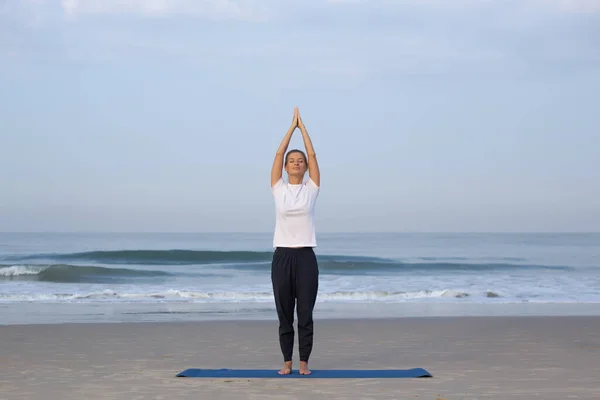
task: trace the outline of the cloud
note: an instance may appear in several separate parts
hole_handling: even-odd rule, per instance
[[[555,10],[576,13],[600,13],[600,0],[497,0],[392,0],[326,0],[328,4],[339,5],[366,5],[389,8],[415,7],[433,7],[449,9],[482,8],[488,7],[523,8],[542,10]]]
[[[66,15],[73,16],[91,14],[109,15],[136,14],[146,16],[201,16],[219,19],[262,20],[266,19],[268,9],[262,4],[248,0],[62,0],[61,5]]]
[[[19,59],[39,60],[46,59],[96,63],[165,62],[203,68],[212,74],[236,78],[261,74],[275,77],[278,85],[296,78],[295,85],[316,84],[324,77],[330,82],[368,81],[373,78],[394,79],[398,75],[504,75],[514,73],[536,74],[575,68],[598,68],[600,60],[595,49],[600,25],[586,14],[600,11],[600,0],[451,0],[289,0],[285,3],[266,0],[23,0],[4,10],[4,15],[11,13],[32,19],[34,15],[44,21],[44,34],[0,27],[0,47],[18,50]],[[229,23],[198,23],[195,19],[246,21],[265,21],[261,24]]]
[[[530,14],[554,12],[577,14],[600,14],[600,0],[288,0],[284,3],[274,0],[26,0],[16,1],[0,0],[0,15],[9,13],[17,8],[30,14],[53,13],[58,12],[72,19],[87,16],[138,16],[154,18],[177,16],[223,20],[264,21],[283,18],[293,20],[303,13],[310,17],[344,8],[374,10],[384,14],[386,10],[404,11],[423,10],[457,13],[485,12],[493,10]]]
[[[563,10],[570,12],[585,13],[600,13],[600,0],[555,0],[554,3],[558,3],[557,5]]]

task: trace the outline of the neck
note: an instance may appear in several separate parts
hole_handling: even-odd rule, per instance
[[[289,183],[292,184],[302,184],[302,177],[294,176],[289,176]]]

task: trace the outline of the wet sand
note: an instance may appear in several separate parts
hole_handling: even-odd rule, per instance
[[[423,367],[432,374],[434,378],[394,379],[222,379],[176,378],[175,374],[187,368],[280,368],[282,361],[277,340],[277,321],[218,321],[171,323],[108,323],[21,325],[0,326],[0,399],[330,399],[532,399],[600,399],[600,317],[528,317],[455,317],[337,320],[316,320],[315,345],[310,364],[311,369],[378,369]],[[298,366],[297,341],[293,362]]]

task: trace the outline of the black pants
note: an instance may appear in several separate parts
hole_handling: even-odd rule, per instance
[[[294,341],[294,309],[297,301],[298,330],[300,361],[308,362],[313,346],[313,312],[318,290],[318,279],[319,273],[317,260],[313,249],[309,247],[297,248],[285,248],[279,247],[274,250],[271,272],[271,276],[277,313],[279,321],[279,339],[284,361],[291,361],[292,357]]]

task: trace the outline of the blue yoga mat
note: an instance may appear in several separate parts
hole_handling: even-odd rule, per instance
[[[298,370],[293,370],[291,374],[285,375],[279,375],[277,370],[269,369],[203,369],[189,368],[175,375],[179,377],[212,378],[414,378],[433,377],[430,373],[421,368],[417,368],[400,370],[311,370],[311,375],[300,375]]]

